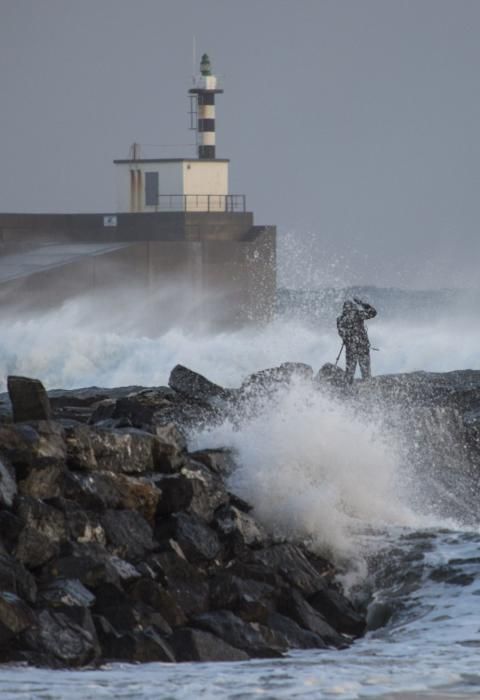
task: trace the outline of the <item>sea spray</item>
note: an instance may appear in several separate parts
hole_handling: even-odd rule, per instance
[[[366,528],[382,528],[392,524],[410,525],[415,518],[404,501],[399,463],[394,437],[386,433],[381,418],[364,417],[352,403],[339,400],[303,381],[297,380],[273,394],[255,401],[255,411],[248,411],[246,419],[227,420],[222,424],[196,434],[192,439],[196,447],[224,446],[233,450],[237,465],[230,479],[231,489],[254,505],[256,516],[276,535],[309,541],[319,550],[346,564],[350,570],[362,568],[366,552],[360,552],[358,535]]]

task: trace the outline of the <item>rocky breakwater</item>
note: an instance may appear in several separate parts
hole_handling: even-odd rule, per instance
[[[335,568],[301,543],[274,540],[255,519],[249,505],[228,491],[227,478],[232,467],[229,453],[216,446],[200,452],[189,453],[183,432],[190,426],[220,420],[225,411],[237,412],[254,386],[268,392],[295,373],[312,374],[308,367],[287,365],[250,378],[240,390],[229,392],[181,366],[173,369],[169,387],[51,392],[48,396],[39,380],[9,377],[9,397],[4,397],[0,430],[0,662],[23,662],[51,667],[80,667],[110,660],[179,662],[183,661],[244,660],[254,657],[276,657],[293,648],[343,648],[364,631],[365,622],[335,583]]]

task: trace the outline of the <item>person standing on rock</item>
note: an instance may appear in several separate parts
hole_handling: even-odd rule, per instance
[[[346,357],[345,379],[347,384],[352,384],[354,377],[357,364],[359,363],[362,379],[371,378],[370,344],[364,321],[373,318],[377,315],[376,309],[368,303],[362,301],[357,298],[353,298],[353,301],[348,300],[344,302],[342,313],[337,319],[337,329],[345,347]]]

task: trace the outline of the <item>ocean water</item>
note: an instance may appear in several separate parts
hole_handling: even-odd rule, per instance
[[[352,596],[369,601],[370,632],[345,651],[296,651],[279,660],[256,660],[233,664],[181,664],[108,665],[98,670],[52,671],[10,666],[0,668],[0,697],[5,700],[27,698],[82,700],[105,697],[162,699],[213,698],[338,698],[342,700],[362,698],[480,698],[480,527],[465,515],[469,505],[454,493],[455,511],[447,518],[436,510],[428,488],[405,458],[404,444],[409,435],[385,425],[381,412],[365,414],[344,403],[320,396],[299,381],[262,406],[239,426],[226,423],[190,436],[191,448],[227,446],[234,450],[238,464],[230,487],[253,503],[257,517],[275,532],[308,541],[337,561],[343,584]],[[166,383],[171,367],[180,362],[227,386],[237,386],[248,373],[287,361],[308,362],[316,370],[325,362],[335,360],[340,344],[332,321],[346,292],[312,293],[281,298],[276,318],[264,328],[218,332],[174,324],[148,337],[135,322],[134,309],[102,314],[87,300],[73,300],[60,309],[31,318],[19,317],[0,320],[2,377],[13,373],[39,377],[49,388],[140,384],[150,386]],[[372,344],[380,349],[372,356],[374,373],[420,369],[439,371],[466,368],[480,369],[480,326],[473,294],[445,293],[415,295],[385,290],[359,290],[382,312],[369,326]]]

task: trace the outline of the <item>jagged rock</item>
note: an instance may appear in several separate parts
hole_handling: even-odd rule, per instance
[[[262,633],[260,626],[249,622],[245,622],[230,611],[219,610],[195,616],[192,621],[194,626],[211,633],[225,641],[230,645],[246,652],[249,656],[265,658],[280,657],[287,646],[277,639],[273,639],[269,642]]]
[[[106,430],[98,428],[92,432],[91,438],[98,469],[118,473],[135,474],[153,471],[154,467],[153,455],[154,445],[156,441],[154,436],[146,432],[131,428],[127,429]]]
[[[23,631],[28,629],[35,622],[35,617],[33,612],[24,601],[19,598],[16,594],[6,591],[0,591],[0,647],[6,644]]]
[[[37,596],[37,587],[35,579],[22,563],[18,561],[13,557],[5,553],[0,553],[0,590],[7,591],[15,594],[32,604],[36,602]]]
[[[15,555],[22,563],[31,568],[35,568],[44,564],[49,560],[58,555],[60,548],[60,544],[66,540],[65,518],[62,512],[37,499],[23,497],[19,499],[17,511],[20,518],[24,521],[25,525],[19,536],[15,551]]]
[[[179,512],[174,514],[167,519],[162,520],[158,522],[155,532],[157,539],[164,539],[171,538],[176,540],[179,544],[189,561],[193,563],[214,559],[221,553],[221,545],[217,535],[214,530],[207,525],[199,517],[192,513]]]
[[[220,386],[212,382],[201,375],[181,365],[176,365],[170,375],[168,383],[172,389],[186,397],[195,401],[208,402],[212,400],[226,398],[227,392]]]
[[[37,617],[36,626],[25,634],[27,643],[31,650],[42,653],[48,657],[54,657],[65,665],[72,666],[82,666],[94,660],[98,646],[98,642],[91,633],[74,622],[64,613],[51,610],[41,610]]]
[[[319,648],[324,649],[328,646],[319,635],[302,628],[292,619],[277,612],[271,612],[268,616],[266,623],[268,627],[283,635],[286,639],[290,648],[306,649]]]
[[[25,424],[5,425],[0,425],[0,454],[4,455],[15,469],[18,480],[25,479],[32,469],[40,469],[55,464],[64,466],[66,455],[66,447],[62,427],[54,422],[39,421],[30,425]]]
[[[67,465],[69,469],[76,470],[96,470],[98,467],[92,440],[92,430],[87,426],[79,422],[63,420],[61,424],[64,430],[65,436]]]
[[[117,632],[113,626],[102,616],[97,616],[95,620],[97,631],[101,644],[104,657],[110,660],[121,660],[141,662],[151,662],[155,661],[170,662],[175,662],[175,657],[168,643],[151,627],[122,634]]]
[[[201,570],[188,562],[183,555],[176,551],[170,550],[157,553],[150,556],[147,562],[155,572],[161,582],[172,596],[179,607],[189,617],[194,614],[204,612],[209,609],[209,587],[206,576]]]
[[[128,396],[119,398],[115,404],[111,417],[115,419],[120,418],[129,420],[132,425],[138,428],[142,428],[152,425],[155,421],[156,414],[171,406],[177,399],[176,393],[168,387],[160,387],[156,389],[145,390]]]
[[[278,544],[268,548],[258,550],[252,553],[251,558],[253,562],[260,563],[274,571],[279,573],[290,585],[299,589],[304,595],[308,596],[312,595],[318,591],[324,589],[326,584],[324,579],[312,565],[301,550],[299,546],[288,543],[283,544]]]
[[[63,464],[52,464],[42,468],[32,469],[26,478],[18,482],[18,490],[21,496],[28,496],[38,499],[48,499],[61,496],[63,490],[64,476],[65,470]]]
[[[214,450],[201,450],[191,453],[190,456],[194,461],[199,462],[210,469],[214,473],[222,477],[230,475],[234,467],[234,461],[230,450],[226,449],[218,449]]]
[[[1,541],[9,552],[13,551],[18,541],[18,538],[24,525],[22,520],[12,512],[7,510],[0,510],[0,525]]]
[[[313,370],[308,364],[301,363],[284,362],[280,366],[259,371],[249,376],[241,385],[241,392],[243,396],[261,393],[269,393],[280,386],[289,384],[295,378],[300,378],[309,381],[313,380]]]
[[[332,588],[326,588],[317,592],[309,600],[310,605],[322,615],[325,619],[336,631],[356,637],[362,635],[365,630],[366,623],[364,617],[355,611],[351,603],[338,591]]]
[[[215,522],[217,529],[224,537],[233,538],[235,542],[248,547],[260,547],[265,546],[268,541],[268,537],[264,529],[257,523],[253,517],[232,505],[225,505],[217,510],[215,514]]]
[[[184,437],[176,425],[168,422],[166,425],[155,425],[155,435],[157,439],[153,444],[153,450],[154,470],[168,474],[178,472],[186,462],[186,442]]]
[[[157,516],[169,515],[179,511],[188,509],[191,503],[194,494],[193,481],[184,474],[180,474],[166,475],[159,479],[155,479],[155,483],[159,489],[161,493],[157,506]]]
[[[346,383],[344,370],[337,366],[331,363],[325,363],[320,369],[314,379],[314,382],[319,386],[329,386],[341,388],[345,387]]]
[[[191,461],[188,465],[182,469],[182,474],[191,480],[193,488],[193,497],[189,507],[190,512],[195,514],[209,523],[212,521],[215,511],[220,507],[229,502],[229,496],[225,488],[223,479],[213,473],[206,467],[202,464]]]
[[[49,504],[62,511],[65,517],[65,525],[68,538],[74,541],[82,543],[93,542],[97,542],[101,544],[106,544],[106,538],[105,533],[101,525],[99,515],[93,512],[83,509],[74,501],[62,498],[56,498],[49,501]]]
[[[112,555],[100,544],[91,541],[90,543],[70,543],[67,550],[58,558],[47,564],[44,568],[43,574],[45,578],[62,577],[72,579],[79,579],[86,587],[95,588],[105,581],[120,586],[122,581],[128,582],[137,579],[140,575],[134,566],[118,557]]]
[[[38,595],[38,599],[41,604],[56,608],[68,606],[79,607],[91,607],[95,602],[95,596],[77,579],[65,579],[60,578],[43,585],[39,591]]]
[[[130,592],[134,599],[144,603],[162,615],[166,622],[172,627],[177,627],[186,624],[187,620],[185,614],[171,593],[154,580],[142,578],[133,585]]]
[[[173,649],[176,658],[178,662],[199,661],[207,662],[210,661],[242,661],[250,659],[248,655],[245,651],[237,649],[210,633],[205,631],[189,628],[182,628],[175,631],[169,641]]]
[[[346,640],[326,622],[322,615],[315,610],[301,595],[298,591],[292,590],[289,594],[284,596],[279,606],[279,611],[285,615],[293,619],[299,626],[316,634],[329,646],[341,648],[346,646]]]
[[[65,481],[65,496],[81,504],[86,508],[98,511],[113,508],[131,509],[140,512],[148,521],[153,522],[161,492],[153,484],[141,479],[111,472],[105,472],[84,473],[66,472]]]
[[[13,504],[17,491],[17,485],[14,474],[3,460],[0,460],[0,506],[11,508]]]
[[[121,510],[107,510],[101,519],[102,525],[106,533],[107,541],[114,549],[114,553],[121,557],[125,557],[134,561],[138,561],[144,559],[146,552],[153,550],[155,546],[152,534],[152,529],[144,518],[137,511]]]
[[[272,586],[250,579],[241,579],[233,575],[224,573],[215,577],[210,581],[210,603],[212,609],[223,609],[230,610],[240,617],[245,621],[258,622],[264,623],[273,609],[276,591]]]
[[[39,380],[23,377],[10,375],[7,379],[7,387],[12,406],[13,418],[14,422],[38,420],[45,420],[47,421],[51,419],[51,409],[49,399],[43,384]]]

